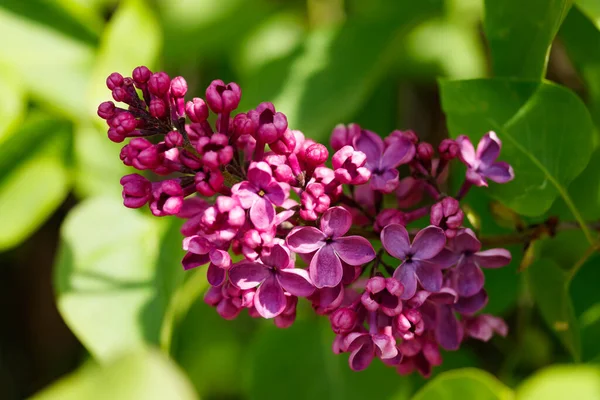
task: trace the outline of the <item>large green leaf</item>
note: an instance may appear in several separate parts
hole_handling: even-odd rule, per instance
[[[600,370],[596,367],[579,365],[577,366],[553,366],[545,369],[526,380],[517,390],[517,400],[562,400],[571,398],[581,400],[596,400],[600,398]]]
[[[441,12],[442,2],[438,0],[425,0],[418,2],[395,2],[391,8],[384,9],[373,17],[352,16],[342,25],[319,28],[309,33],[299,54],[293,54],[283,61],[279,60],[276,71],[267,74],[268,66],[258,71],[246,85],[242,108],[267,100],[272,101],[278,109],[287,114],[290,126],[301,130],[315,140],[324,139],[324,134],[353,113],[361,106],[391,66],[395,57],[395,51],[405,34],[418,23]],[[264,86],[271,89],[267,96],[261,91]]]
[[[3,93],[0,97],[0,143],[4,141],[17,127],[22,120],[25,114],[26,102],[24,90],[18,79],[18,75],[5,68],[0,67],[0,93]]]
[[[519,213],[531,216],[541,215],[548,210],[557,196],[562,196],[580,223],[583,219],[567,194],[567,187],[573,179],[583,171],[591,156],[593,128],[589,113],[579,98],[566,88],[546,82],[529,82],[504,79],[445,81],[440,82],[443,106],[451,135],[455,137],[461,134],[468,134],[475,143],[488,131],[495,130],[504,144],[499,158],[508,162],[514,167],[515,178],[512,182],[502,185],[491,183],[489,193]]]
[[[535,301],[546,323],[557,336],[575,360],[581,360],[581,344],[580,331],[569,294],[569,287],[571,279],[570,275],[562,269],[551,259],[543,258],[534,262],[526,271],[529,285]]]
[[[571,6],[572,0],[529,0],[524,2],[520,0],[486,0],[484,26],[491,51],[493,70],[496,76],[528,78],[529,79],[541,79],[545,77],[546,67],[551,45],[563,19]]]
[[[584,14],[585,14],[593,21],[596,26],[600,29],[600,3],[594,0],[575,0],[576,5],[582,10]]]
[[[39,115],[31,115],[19,130],[2,144],[2,156],[0,160],[0,220],[3,224],[3,228],[0,232],[0,251],[16,245],[26,238],[44,222],[62,202],[68,194],[70,183],[69,155],[71,151],[71,131],[69,125],[63,121]]]
[[[470,368],[446,372],[438,376],[423,387],[413,398],[413,400],[435,400],[439,399],[452,400],[472,399],[473,400],[510,400],[514,398],[512,390],[499,381],[493,376],[482,370]]]
[[[344,399],[348,400],[369,398],[378,399],[406,399],[410,391],[410,380],[406,377],[400,377],[393,368],[386,367],[378,360],[374,360],[369,368],[359,373],[350,370],[347,360],[348,354],[334,355],[331,349],[333,335],[326,319],[319,321],[298,321],[290,328],[284,330],[269,326],[257,334],[250,350],[251,354],[248,364],[254,367],[250,369],[249,388],[250,398],[263,400],[274,399]]]
[[[174,363],[156,351],[147,351],[123,355],[102,366],[88,364],[34,396],[31,400],[103,400],[107,399],[116,400],[130,400],[134,399],[155,400],[171,399],[184,400],[193,400],[197,398],[192,387],[183,373]]]
[[[114,71],[129,77],[134,68],[140,65],[146,65],[152,69],[157,60],[161,45],[160,27],[156,18],[146,2],[142,0],[126,0],[121,2],[102,35],[98,54],[94,64],[92,76],[91,91],[87,110],[89,115],[98,120],[96,113],[98,105],[103,101],[111,99],[110,93],[105,84],[107,76]]]
[[[91,46],[59,32],[49,27],[24,18],[0,8],[0,37],[5,38],[0,49],[0,67],[6,68],[19,77],[26,89],[37,99],[43,102],[49,107],[73,118],[79,117],[84,111],[84,103],[81,99],[88,83],[89,72],[92,68],[94,58]]]
[[[179,223],[173,220],[158,220],[135,210],[126,209],[116,198],[93,198],[82,203],[71,211],[64,223],[61,234],[62,240],[55,270],[55,284],[60,312],[69,326],[94,357],[101,361],[106,361],[123,350],[144,347],[149,343],[158,344],[164,314],[174,291],[184,276],[180,263],[182,251],[174,242],[181,243],[181,238],[172,224]]]

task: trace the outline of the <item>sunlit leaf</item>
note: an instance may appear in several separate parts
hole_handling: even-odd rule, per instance
[[[576,366],[553,366],[545,369],[537,373],[525,381],[517,390],[517,399],[522,400],[536,400],[540,399],[549,400],[563,400],[569,398],[573,398],[583,400],[592,400],[600,398],[600,369],[590,366],[578,365]]]
[[[469,368],[456,370],[443,373],[425,385],[413,398],[415,400],[435,400],[439,399],[456,400],[468,399],[479,400],[509,400],[515,398],[512,390],[499,381],[493,376],[482,370]]]
[[[26,102],[24,90],[18,79],[18,75],[5,68],[0,68],[0,92],[3,96],[0,96],[0,143],[6,139],[17,127],[25,115]]]

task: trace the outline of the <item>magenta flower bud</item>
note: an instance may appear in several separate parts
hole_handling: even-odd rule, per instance
[[[361,297],[361,302],[368,311],[375,311],[379,310],[391,317],[398,315],[402,310],[402,302],[399,297],[404,291],[403,285],[397,280],[393,278],[385,278],[378,276],[368,279],[365,290]]]
[[[123,102],[127,103],[131,98],[127,90],[122,87],[116,87],[116,88],[112,90],[112,96],[115,101],[119,102]]]
[[[179,155],[179,161],[185,166],[193,170],[195,170],[199,169],[202,165],[202,163],[200,159],[190,152],[186,150],[182,150]]]
[[[145,205],[151,199],[152,186],[150,182],[145,178],[138,174],[130,174],[121,178],[120,182],[123,187],[122,194],[125,206],[129,208],[139,208]]]
[[[444,229],[446,235],[449,239],[455,237],[463,222],[464,214],[461,209],[458,200],[452,197],[446,197],[431,207],[430,214],[430,221],[432,225],[438,226]]]
[[[328,150],[324,145],[317,143],[311,145],[305,150],[304,161],[306,164],[313,168],[323,165],[327,160],[329,156]]]
[[[115,115],[115,106],[113,102],[111,101],[107,101],[102,103],[101,103],[98,108],[97,113],[100,118],[107,120]]]
[[[347,127],[342,124],[338,124],[332,132],[330,141],[331,140],[330,144],[334,151],[338,151],[343,147],[347,145],[352,145],[354,138],[359,134],[361,129],[358,124],[349,124]]]
[[[395,330],[403,340],[411,340],[415,338],[415,336],[421,336],[426,328],[420,312],[413,309],[405,310],[394,318],[392,322]]]
[[[184,198],[184,192],[178,180],[173,179],[171,180],[167,180],[157,183],[153,189],[152,194],[152,198],[150,204],[150,208],[154,216],[159,216],[174,215],[178,214],[182,207]]]
[[[274,167],[273,171],[273,175],[275,179],[279,182],[284,182],[290,184],[296,181],[294,175],[290,166],[286,164],[282,164]]]
[[[221,133],[216,133],[209,137],[202,137],[198,139],[196,146],[197,151],[202,155],[202,162],[204,166],[214,169],[219,167],[219,166],[228,164],[233,159],[233,148],[229,145],[229,141],[227,136]]]
[[[170,131],[165,137],[165,143],[168,148],[174,148],[183,146],[184,141],[183,137],[180,132],[174,131]]]
[[[116,72],[114,72],[108,76],[106,80],[106,84],[109,90],[113,91],[115,88],[120,87],[123,85],[124,81],[123,76]]]
[[[245,113],[240,113],[235,116],[233,122],[234,130],[237,136],[249,135],[254,137],[257,129],[257,124]]]
[[[130,133],[134,131],[137,127],[137,121],[131,113],[127,112],[120,112],[108,121],[110,127],[115,129],[118,134],[125,136]]]
[[[166,106],[164,101],[158,98],[153,98],[155,99],[152,99],[149,106],[149,110],[151,115],[156,118],[162,118],[166,116],[167,111]]]
[[[147,67],[143,66],[139,66],[134,69],[132,73],[132,77],[136,86],[140,87],[141,86],[146,84],[152,75],[152,73]]]
[[[183,77],[179,76],[177,76],[171,80],[170,87],[171,91],[171,95],[176,98],[180,98],[184,97],[187,92],[188,88],[187,83]]]
[[[305,191],[301,193],[301,208],[299,213],[301,218],[308,221],[313,221],[317,219],[319,215],[326,211],[329,208],[331,201],[330,197],[326,194],[324,186],[320,183],[309,183],[307,186]]]
[[[227,85],[221,80],[213,80],[206,91],[206,102],[211,110],[216,113],[225,113],[227,114],[236,109],[239,104],[241,97],[241,88],[234,82],[228,83]]]
[[[424,161],[428,161],[432,159],[434,155],[434,150],[432,145],[428,143],[424,142],[422,142],[418,144],[417,149],[417,155],[419,159]]]
[[[197,97],[186,103],[185,110],[188,117],[191,121],[195,123],[199,123],[204,121],[208,118],[209,112],[208,108],[206,104],[203,99]]]
[[[417,135],[411,130],[406,131],[394,130],[387,136],[384,140],[387,145],[391,145],[391,143],[398,139],[405,140],[407,139],[411,142],[416,145],[419,141],[419,139]]]
[[[257,141],[264,143],[271,144],[280,138],[288,128],[287,118],[284,114],[275,111],[275,108],[272,103],[263,102],[254,110],[249,110],[248,115],[257,127],[256,136]]]
[[[214,196],[222,187],[224,182],[224,178],[220,170],[216,169],[214,170],[204,169],[201,171],[196,173],[194,180],[196,186],[196,190],[203,196],[208,197]]]
[[[159,72],[153,74],[148,81],[148,89],[153,95],[161,98],[165,96],[168,91],[170,87],[170,79],[168,75],[164,72]]]
[[[451,139],[444,139],[438,147],[438,151],[442,159],[447,160],[451,160],[459,156],[460,149],[458,143]]]
[[[281,136],[278,140],[270,144],[270,148],[275,154],[288,156],[294,151],[296,144],[296,140],[294,135],[291,130],[287,129]]]
[[[386,226],[390,224],[395,224],[406,225],[407,221],[406,214],[400,210],[394,209],[384,209],[377,215],[374,226],[374,231],[379,232]]]
[[[337,334],[343,334],[351,332],[355,328],[358,318],[356,312],[349,308],[339,308],[333,312],[330,316],[330,321],[333,332]]]
[[[121,159],[125,165],[132,166],[141,170],[157,168],[161,164],[161,159],[157,147],[144,138],[135,138],[130,141],[130,143],[123,147],[120,155]]]
[[[335,177],[340,183],[357,185],[365,183],[369,180],[371,173],[368,169],[364,167],[367,160],[366,156],[363,152],[357,151],[356,152],[352,146],[344,146],[333,155],[332,162],[334,169]]]
[[[107,130],[108,137],[112,142],[119,143],[123,142],[125,139],[127,137],[119,133],[116,129],[112,128],[109,128],[108,132]]]

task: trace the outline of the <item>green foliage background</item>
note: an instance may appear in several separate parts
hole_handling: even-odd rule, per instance
[[[600,120],[600,1],[542,0],[289,0],[0,0],[0,263],[19,266],[22,249],[42,249],[36,233],[44,226],[61,224],[58,249],[52,271],[55,307],[84,348],[74,371],[53,384],[43,380],[20,386],[9,378],[2,398],[21,398],[34,394],[35,399],[309,399],[441,399],[600,399],[600,260],[597,233],[585,223],[600,220],[600,156],[597,131]],[[244,317],[228,323],[202,302],[204,270],[183,273],[179,220],[150,218],[149,212],[128,210],[121,205],[119,178],[129,172],[118,160],[120,146],[107,140],[104,124],[96,115],[97,104],[109,98],[104,78],[114,70],[126,74],[139,64],[187,78],[190,94],[200,96],[211,79],[236,80],[243,88],[242,111],[268,100],[287,115],[290,125],[325,143],[334,124],[356,122],[381,134],[411,127],[431,141],[467,134],[474,140],[494,129],[504,143],[502,158],[513,165],[517,178],[509,184],[471,192],[465,201],[483,236],[513,232],[516,226],[491,211],[491,204],[501,204],[519,215],[527,225],[554,217],[579,224],[581,228],[534,242],[524,255],[524,248],[512,245],[514,262],[506,269],[486,271],[490,300],[486,311],[508,318],[510,335],[484,345],[468,342],[460,351],[444,354],[444,363],[428,382],[417,376],[401,377],[378,362],[362,374],[350,371],[345,356],[333,356],[328,321],[300,308],[297,324],[286,330]],[[56,364],[56,376],[73,367]],[[4,335],[2,345],[11,347],[10,335]],[[8,319],[2,330],[13,329]]]

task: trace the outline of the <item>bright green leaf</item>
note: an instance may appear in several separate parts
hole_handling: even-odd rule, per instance
[[[68,325],[95,358],[104,362],[123,350],[144,347],[149,343],[158,344],[163,317],[174,290],[184,273],[180,264],[181,250],[164,241],[180,241],[181,237],[169,225],[179,221],[158,220],[135,210],[126,209],[118,199],[112,198],[93,198],[82,203],[70,212],[63,225],[61,233],[62,241],[55,271],[55,279],[59,310]],[[161,236],[162,231],[169,234]]]
[[[18,131],[2,144],[3,156],[0,160],[0,219],[4,227],[0,232],[0,251],[18,244],[36,230],[55,210],[64,200],[68,193],[70,185],[70,173],[68,164],[71,142],[71,132],[68,125],[62,121],[35,115],[29,118]]]
[[[18,79],[17,75],[5,68],[0,68],[0,93],[3,93],[0,97],[0,143],[4,141],[18,126],[25,114],[26,104],[25,94],[23,88]]]
[[[553,366],[545,369],[526,380],[517,390],[517,400],[562,400],[566,399],[591,400],[596,400],[600,398],[600,370],[596,367],[579,365],[575,366]]]
[[[469,368],[451,371],[441,374],[424,386],[413,398],[413,400],[436,400],[440,399],[449,400],[461,400],[465,399],[474,400],[510,400],[514,398],[512,390],[499,381],[493,376],[482,370]]]
[[[570,353],[575,360],[581,360],[581,344],[580,331],[569,294],[570,277],[568,273],[562,269],[551,259],[543,258],[534,262],[526,271],[529,286],[536,303],[545,321],[550,328],[557,336]]]
[[[88,364],[34,396],[31,400],[103,400],[107,399],[116,400],[130,400],[134,399],[155,400],[171,399],[184,400],[193,400],[197,398],[192,387],[183,373],[174,363],[156,351],[150,351],[128,354],[120,357],[103,366]]]
[[[591,156],[593,128],[589,113],[580,99],[566,88],[550,83],[527,82],[501,79],[440,82],[443,108],[446,114],[449,129],[452,137],[467,133],[475,144],[488,131],[495,130],[504,144],[499,159],[509,162],[514,168],[515,178],[512,182],[501,185],[490,183],[489,194],[521,214],[532,216],[540,215],[547,211],[557,196],[562,196],[569,204],[572,200],[568,197],[567,188],[573,179],[583,171]],[[577,209],[572,206],[570,211],[577,213]]]
[[[120,3],[115,13],[103,33],[97,58],[94,64],[89,102],[87,109],[88,114],[99,121],[96,113],[98,105],[102,102],[111,99],[110,92],[106,87],[106,77],[113,72],[118,72],[128,77],[136,66],[144,65],[153,68],[157,60],[161,45],[160,27],[156,18],[146,2],[142,0],[126,0]]]
[[[546,67],[552,42],[559,28],[571,5],[572,0],[500,0],[485,0],[485,12],[484,27],[491,51],[492,64],[493,70],[496,76],[525,78],[530,79],[541,79],[545,77]]]
[[[84,110],[81,98],[87,87],[89,74],[94,60],[92,47],[88,45],[54,30],[47,26],[41,25],[0,8],[0,37],[7,38],[0,47],[0,67],[5,68],[18,76],[29,93],[52,109],[56,110],[69,117],[78,118]]]

